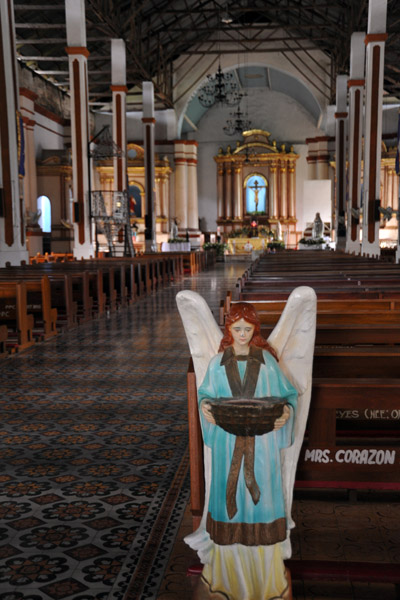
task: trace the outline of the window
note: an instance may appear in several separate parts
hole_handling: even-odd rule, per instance
[[[38,222],[43,232],[51,232],[51,204],[50,199],[46,196],[43,195],[38,197],[37,202],[37,208],[41,213]]]

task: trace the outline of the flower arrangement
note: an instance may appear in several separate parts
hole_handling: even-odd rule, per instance
[[[227,244],[222,242],[217,242],[213,243],[209,242],[207,242],[203,244],[203,249],[206,251],[211,250],[215,250],[218,257],[219,256],[223,256],[225,251],[227,248]]]
[[[313,245],[317,245],[324,244],[325,242],[324,238],[321,237],[317,238],[304,238],[304,237],[299,240],[299,244],[307,245],[309,246]]]
[[[168,243],[172,244],[181,243],[185,243],[186,241],[186,239],[178,237],[176,238],[172,238],[168,239]]]
[[[280,250],[285,249],[285,245],[283,241],[276,240],[269,242],[267,245],[267,247],[273,250]]]

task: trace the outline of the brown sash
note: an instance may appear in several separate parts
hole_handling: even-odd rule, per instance
[[[246,486],[250,493],[254,504],[257,504],[260,498],[260,490],[255,478],[254,469],[255,439],[254,437],[237,436],[236,439],[227,482],[226,497],[227,512],[230,519],[234,517],[237,512],[236,496],[238,481],[242,461],[244,458],[244,477]],[[221,365],[225,366],[226,373],[233,397],[240,398],[254,398],[256,388],[261,364],[264,363],[262,349],[251,346],[247,361],[245,374],[242,382],[240,376],[237,360],[232,347],[230,347],[225,351],[221,361]]]
[[[254,503],[257,504],[260,498],[260,490],[255,479],[254,470],[254,457],[255,437],[247,437],[237,436],[228,477],[226,493],[226,502],[228,515],[231,520],[237,512],[236,496],[238,481],[242,460],[244,457],[244,475],[246,486],[250,493]]]

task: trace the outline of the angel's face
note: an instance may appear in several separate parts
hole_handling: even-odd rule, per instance
[[[242,318],[232,324],[230,328],[230,332],[234,341],[233,346],[236,352],[240,354],[247,350],[253,336],[254,332],[255,326]]]

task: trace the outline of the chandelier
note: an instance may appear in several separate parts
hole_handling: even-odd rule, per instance
[[[224,133],[228,135],[233,135],[236,133],[241,133],[251,128],[251,122],[248,118],[247,112],[245,115],[241,110],[240,105],[234,113],[230,113],[230,118],[226,122],[226,124],[223,128]]]
[[[241,101],[243,94],[238,91],[238,85],[233,79],[233,72],[223,73],[220,64],[219,64],[217,72],[213,75],[207,75],[207,82],[200,90],[198,97],[200,104],[204,107],[209,108],[215,104],[223,104],[232,107],[237,106]]]

